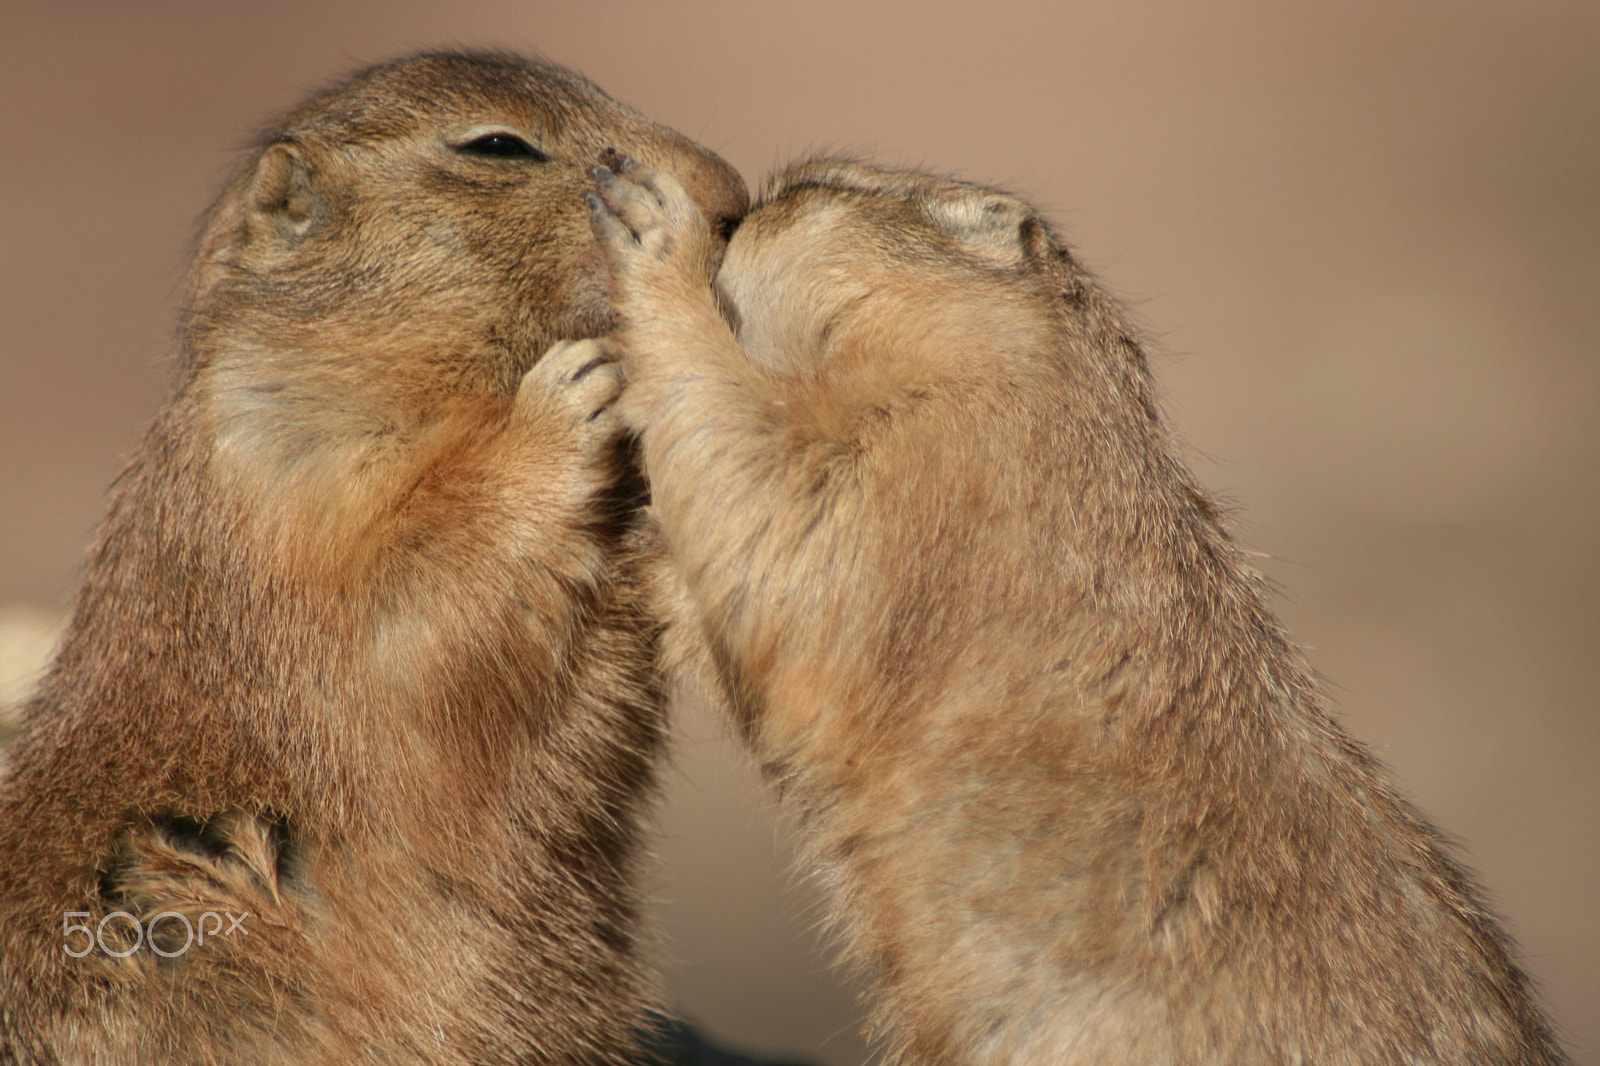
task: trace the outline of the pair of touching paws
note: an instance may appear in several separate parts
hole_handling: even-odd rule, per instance
[[[684,327],[705,327],[686,310],[703,304],[716,317],[710,282],[718,245],[699,207],[673,176],[623,158],[617,161],[618,171],[596,167],[597,190],[589,195],[594,229],[609,266],[613,295],[621,326],[617,338],[589,338],[556,342],[528,373],[521,388],[525,394],[552,396],[567,409],[587,456],[597,457],[625,431],[642,432],[650,417],[639,402],[619,402],[625,382],[636,384],[647,375],[651,358],[666,349],[648,345],[648,325],[680,318]],[[629,389],[629,397],[644,395],[645,389]]]

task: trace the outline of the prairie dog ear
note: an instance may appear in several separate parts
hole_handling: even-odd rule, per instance
[[[290,247],[297,245],[316,230],[329,214],[327,199],[320,187],[319,177],[302,148],[289,142],[271,145],[262,155],[250,182],[246,199],[247,225],[251,242],[262,240]]]
[[[954,195],[936,196],[923,200],[919,206],[933,222],[979,256],[1001,266],[1016,266],[1027,257],[1028,243],[1025,227],[1034,219],[1034,213],[1027,205],[1005,194],[963,191]]]

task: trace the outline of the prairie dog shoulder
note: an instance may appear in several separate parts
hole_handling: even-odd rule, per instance
[[[614,269],[629,378],[620,409],[639,435],[654,508],[673,563],[658,608],[671,624],[672,660],[722,699],[805,831],[849,950],[873,978],[877,1025],[897,1063],[1175,1062],[1550,1063],[1564,1060],[1480,895],[1423,819],[1397,798],[1366,751],[1336,726],[1209,499],[1175,457],[1136,335],[1120,310],[1025,202],[990,188],[843,161],[818,161],[779,175],[733,237],[713,287],[707,283],[708,231],[670,179],[639,167],[600,181],[596,226]]]

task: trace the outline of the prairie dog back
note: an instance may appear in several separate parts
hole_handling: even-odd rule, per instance
[[[1180,463],[1158,411],[1145,359],[1125,316],[1026,204],[1001,192],[928,175],[822,160],[779,175],[734,236],[712,291],[707,230],[670,178],[638,167],[600,181],[596,224],[613,267],[629,379],[620,411],[639,433],[656,516],[673,561],[658,594],[676,668],[721,698],[804,832],[850,956],[872,979],[876,1025],[894,1063],[1552,1063],[1564,1060],[1480,895],[1426,822],[1395,795],[1368,753],[1334,723],[1212,503]]]

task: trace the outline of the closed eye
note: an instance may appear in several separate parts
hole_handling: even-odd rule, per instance
[[[480,135],[455,147],[457,151],[475,156],[511,159],[524,159],[536,162],[548,162],[550,157],[519,136],[505,132],[493,132]]]

